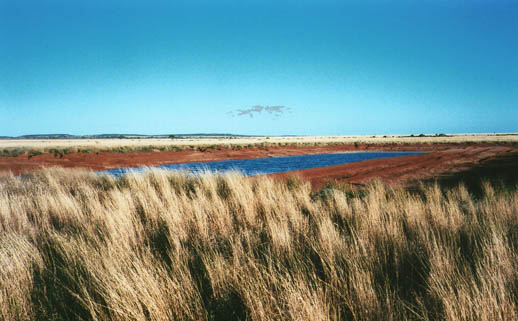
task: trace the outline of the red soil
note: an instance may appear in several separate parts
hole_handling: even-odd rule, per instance
[[[518,152],[518,148],[502,146],[475,146],[459,146],[442,150],[419,155],[379,159],[326,167],[275,174],[275,177],[285,178],[295,175],[311,181],[314,189],[322,188],[328,181],[344,182],[356,184],[366,182],[373,179],[378,179],[386,183],[395,184],[410,182],[414,180],[450,176],[462,172],[474,174],[482,172],[472,170],[486,168],[485,164],[490,164],[498,167],[498,162],[505,162],[508,170],[518,170],[518,163],[515,156]],[[508,163],[509,158],[513,160],[512,167]]]
[[[38,155],[30,158],[25,155],[14,157],[0,157],[0,172],[11,172],[15,174],[27,173],[45,167],[59,166],[69,168],[80,168],[97,170],[126,167],[145,166],[151,166],[172,163],[197,162],[268,157],[354,151],[425,151],[429,153],[420,155],[370,160],[361,162],[276,174],[272,177],[285,178],[294,174],[310,180],[315,188],[323,186],[325,182],[334,180],[342,182],[361,183],[377,178],[388,183],[399,183],[414,179],[429,178],[470,169],[486,161],[514,153],[518,153],[518,148],[514,146],[493,145],[489,144],[463,145],[450,145],[446,144],[394,145],[362,145],[358,146],[347,145],[307,147],[281,146],[259,148],[229,149],[208,149],[204,151],[148,152],[116,153],[112,152],[87,153],[75,153],[56,157],[51,154]]]

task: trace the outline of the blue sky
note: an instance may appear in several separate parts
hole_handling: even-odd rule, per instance
[[[518,1],[426,1],[116,1],[0,0],[0,135],[17,135],[43,133],[96,134],[105,133],[129,133],[158,134],[208,132],[275,135],[327,135],[416,133],[518,132]],[[283,113],[259,112],[238,116],[240,110],[247,110],[256,106],[286,106]]]

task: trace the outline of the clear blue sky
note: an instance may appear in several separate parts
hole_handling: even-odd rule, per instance
[[[481,1],[457,0],[387,1],[196,1],[0,0],[0,136],[42,133],[96,134],[103,133],[131,133],[154,134],[209,132],[276,135],[287,134],[312,135],[410,133],[518,132],[518,2],[493,0]],[[286,106],[284,114],[260,112],[238,116],[238,109],[245,110],[257,106]]]

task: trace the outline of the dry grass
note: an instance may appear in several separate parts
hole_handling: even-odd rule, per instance
[[[265,177],[250,179],[235,173],[218,176],[208,174],[197,177],[154,170],[117,179],[92,173],[52,169],[21,177],[0,175],[0,319],[9,320],[517,320],[518,314],[518,190],[495,189],[486,183],[484,197],[476,199],[462,186],[446,192],[437,186],[423,187],[416,194],[374,183],[361,193],[328,188],[314,194],[307,183],[295,180],[284,183]]]
[[[291,136],[259,137],[222,137],[163,139],[159,138],[141,139],[23,139],[6,139],[0,140],[0,156],[15,156],[21,154],[55,153],[92,152],[110,151],[115,152],[150,151],[170,151],[205,148],[240,148],[256,146],[314,146],[344,144],[350,145],[355,144],[402,144],[406,145],[419,144],[454,144],[467,143],[518,144],[518,135],[514,134],[460,134],[458,135],[436,136],[432,135],[423,137],[404,135],[347,136],[305,136],[295,137]]]

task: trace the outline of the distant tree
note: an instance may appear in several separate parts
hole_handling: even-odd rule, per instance
[[[169,136],[170,139],[174,139],[177,137],[173,134],[172,134],[170,135]]]

